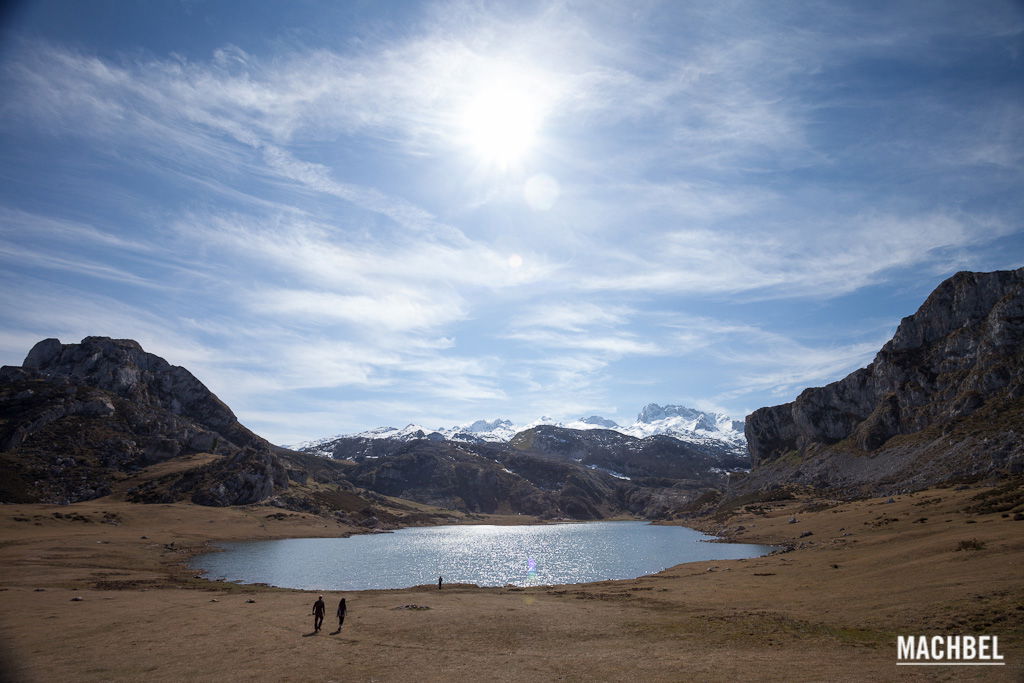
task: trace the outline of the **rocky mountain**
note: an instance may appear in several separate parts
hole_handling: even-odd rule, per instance
[[[324,440],[308,447],[306,452],[353,464],[347,475],[355,485],[380,493],[472,512],[518,512],[549,517],[595,519],[610,515],[632,514],[649,517],[664,517],[707,489],[724,487],[727,471],[747,469],[750,460],[721,445],[693,444],[662,435],[639,438],[608,429],[594,428],[583,430],[541,424],[519,432],[506,443],[456,440],[411,426],[403,430],[377,430],[361,435]]]
[[[241,425],[230,410],[186,370],[146,352],[134,341],[89,336],[79,344],[62,344],[54,338],[41,341],[32,348],[21,367],[4,366],[0,371],[0,451],[3,455],[0,464],[5,474],[4,497],[62,502],[92,498],[109,493],[113,473],[131,471],[189,453],[206,452],[246,458],[279,450]]]
[[[230,409],[189,372],[143,350],[136,341],[87,336],[80,344],[62,344],[54,338],[35,344],[20,367],[6,366],[0,369],[0,502],[72,503],[115,493],[135,502],[167,502],[185,500],[212,506],[264,503],[316,512],[333,511],[358,524],[371,519],[375,525],[395,511],[395,503],[356,488],[346,478],[343,464],[276,447],[241,425]]]
[[[736,483],[737,492],[791,483],[850,492],[884,494],[947,482],[999,477],[1024,471],[1024,273],[1024,269],[986,273],[961,272],[940,284],[914,315],[904,318],[892,339],[882,347],[871,364],[828,386],[806,389],[790,404],[758,409],[746,419],[746,436],[754,468],[749,477]]]
[[[150,454],[163,455],[174,454],[173,447],[195,450],[216,449],[215,441],[223,441],[227,449],[249,447],[272,449],[271,445],[241,425],[231,410],[189,372],[143,350],[136,341],[87,336],[80,344],[62,344],[56,339],[42,340],[30,350],[21,368],[5,366],[0,377],[7,381],[40,380],[69,387],[82,386],[102,390],[150,412],[136,414],[137,426],[172,440],[161,448],[149,448]],[[6,449],[16,445],[53,419],[59,417],[56,412],[32,423],[20,425],[0,445]],[[114,408],[101,401],[90,409],[96,414],[112,414]]]

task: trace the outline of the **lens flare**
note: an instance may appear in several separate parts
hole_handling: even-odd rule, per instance
[[[535,585],[538,581],[537,565],[535,559],[531,557],[527,557],[527,572],[525,582],[528,585]]]

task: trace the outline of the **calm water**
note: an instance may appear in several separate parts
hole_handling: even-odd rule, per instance
[[[406,528],[392,533],[354,536],[346,539],[309,538],[220,544],[226,551],[196,556],[190,566],[207,571],[207,578],[312,590],[354,590],[400,588],[436,582],[439,574],[449,583],[473,583],[481,586],[566,584],[632,578],[653,573],[681,563],[705,560],[751,558],[770,552],[771,546],[702,542],[711,537],[685,527],[657,526],[642,522],[594,522],[590,523],[517,526],[453,526]]]

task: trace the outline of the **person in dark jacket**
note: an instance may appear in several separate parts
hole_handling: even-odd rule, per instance
[[[338,627],[337,632],[341,631],[343,625],[347,610],[346,599],[341,597],[337,610],[338,623]]]
[[[319,596],[317,600],[313,605],[313,609],[312,613],[314,617],[314,628],[316,632],[319,632],[325,615],[325,604],[322,596]]]

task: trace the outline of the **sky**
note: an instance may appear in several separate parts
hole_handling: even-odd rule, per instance
[[[449,426],[479,419],[569,419],[596,414],[629,424],[645,403],[673,403],[742,417],[760,406],[779,404],[864,366],[941,281],[960,270],[986,271],[1024,266],[1024,8],[1019,2],[739,2],[409,2],[44,0],[4,5],[0,18],[0,363],[19,366],[33,344],[51,336],[69,344],[91,335],[129,338],[196,375],[253,430],[280,445],[387,425]]]

